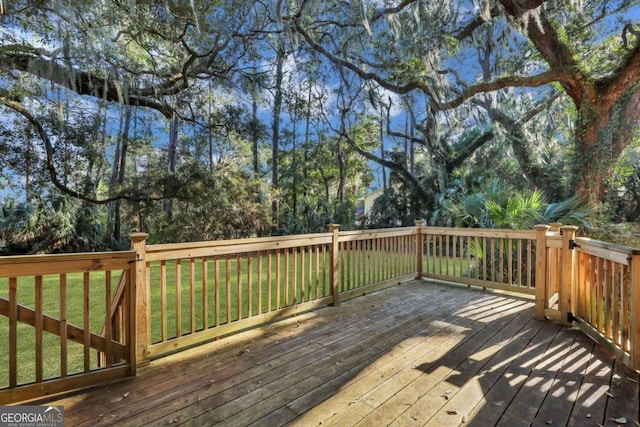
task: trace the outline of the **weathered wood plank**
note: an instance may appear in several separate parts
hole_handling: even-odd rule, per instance
[[[473,321],[477,313],[490,314],[494,310],[507,318],[523,311],[525,307],[521,305],[498,305],[490,300],[485,303],[467,305],[462,314],[459,309],[450,316],[442,318],[439,322],[443,328],[435,330],[433,336],[428,336],[417,346],[400,354],[397,358],[380,367],[376,367],[381,361],[376,361],[369,375],[356,382],[352,382],[346,387],[342,387],[340,393],[322,405],[311,410],[301,418],[300,425],[307,424],[327,423],[333,425],[354,424],[363,417],[362,425],[386,425],[406,410],[409,403],[414,401],[436,384],[454,368],[439,366],[439,362],[446,357],[448,363],[455,363],[455,357],[451,353],[452,348],[456,348],[456,354],[466,354],[478,347],[498,331],[483,327],[481,322]],[[356,401],[362,401],[368,405],[353,406]],[[333,415],[326,408],[331,408]]]
[[[456,311],[435,321],[429,319],[429,327],[417,337],[413,337],[387,353],[369,366],[366,370],[362,372],[357,381],[353,381],[347,386],[341,388],[339,394],[330,400],[334,402],[327,402],[334,411],[344,402],[347,395],[351,398],[367,399],[372,406],[378,406],[375,401],[385,401],[379,395],[390,394],[395,394],[396,390],[400,390],[421,375],[422,371],[416,368],[433,360],[437,360],[443,356],[454,346],[458,346],[474,336],[481,328],[469,318],[461,318]],[[488,304],[486,305],[482,303],[473,303],[473,307],[482,310],[492,309]]]

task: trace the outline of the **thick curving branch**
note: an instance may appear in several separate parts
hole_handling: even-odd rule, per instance
[[[54,163],[54,149],[46,131],[38,119],[17,99],[9,97],[5,90],[0,89],[0,103],[5,106],[13,110],[23,116],[36,130],[44,145],[46,156],[46,168],[48,172],[52,183],[63,193],[87,202],[98,204],[105,204],[122,198],[124,197],[115,197],[108,199],[95,199],[68,187],[60,181]]]
[[[5,53],[2,57],[4,61],[4,67],[22,71],[45,79],[65,87],[81,95],[87,95],[121,103],[126,105],[146,107],[159,111],[162,115],[168,118],[172,117],[173,109],[166,104],[151,96],[156,95],[161,96],[167,94],[173,94],[182,89],[179,85],[183,78],[181,74],[173,76],[158,86],[143,89],[135,93],[124,93],[127,89],[112,79],[86,71],[73,70],[60,64],[57,60],[25,53]]]
[[[34,127],[44,146],[46,155],[45,167],[49,174],[52,184],[63,193],[83,201],[100,205],[120,200],[127,200],[137,202],[144,200],[149,201],[158,201],[179,196],[180,185],[175,186],[174,191],[170,194],[165,194],[155,197],[147,194],[143,197],[133,197],[122,192],[107,198],[96,198],[69,187],[60,180],[54,162],[54,148],[48,135],[46,130],[42,124],[22,103],[18,98],[12,96],[9,92],[4,89],[0,88],[0,104],[11,109],[21,115]]]
[[[570,68],[565,69],[554,69],[532,76],[510,76],[496,79],[492,81],[479,83],[466,88],[460,93],[458,97],[450,101],[440,102],[434,98],[435,107],[440,110],[448,110],[459,106],[470,99],[474,96],[481,93],[490,92],[510,87],[538,87],[555,82],[573,82],[576,78],[576,74],[580,75],[577,70]]]

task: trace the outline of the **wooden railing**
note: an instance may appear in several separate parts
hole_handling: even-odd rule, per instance
[[[113,253],[10,257],[0,257],[0,336],[4,341],[0,346],[0,404],[20,401],[135,374],[136,365],[134,355],[135,324],[129,320],[135,307],[135,295],[134,290],[135,274],[131,274],[132,261],[136,259],[134,251]],[[107,320],[110,312],[120,311],[125,312],[117,335]],[[122,290],[117,308],[113,304],[114,281],[121,277]],[[106,363],[100,364],[100,357]]]
[[[537,286],[545,317],[567,324],[577,324],[586,334],[622,359],[625,364],[636,370],[640,369],[640,250],[618,245],[576,236],[577,226],[558,226],[547,231],[545,226],[540,226],[539,231],[546,239],[546,271],[545,280],[538,281]]]
[[[147,279],[146,294],[138,297],[147,301],[148,309],[141,328],[149,331],[141,357],[154,357],[276,319],[329,304],[337,305],[341,300],[370,291],[393,282],[416,278],[416,228],[340,233],[338,226],[330,226],[329,232],[299,236],[289,236],[182,244],[148,245],[145,249],[146,274]]]
[[[423,258],[422,277],[466,284],[470,285],[531,295],[535,294],[536,236],[535,231],[499,230],[487,230],[464,228],[425,227],[420,229],[423,239],[422,260]]]
[[[573,316],[579,320],[579,324],[583,331],[623,359],[627,365],[640,369],[640,351],[638,351],[640,334],[640,251],[630,248],[582,238],[576,238],[575,286],[572,306]]]
[[[340,231],[338,225],[330,225],[328,232],[307,235],[175,244],[147,245],[145,233],[133,234],[131,252],[0,258],[0,332],[6,330],[6,345],[0,343],[0,403],[13,402],[136,373],[134,369],[152,358],[311,309],[338,304],[346,299],[415,278],[438,280],[535,297],[535,317],[569,323],[577,319],[584,331],[611,349],[635,370],[640,364],[640,251],[575,237],[575,227],[537,226],[535,230],[494,230],[427,227],[418,221],[414,227],[359,231]]]

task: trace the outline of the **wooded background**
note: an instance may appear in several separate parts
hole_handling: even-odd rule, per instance
[[[0,16],[0,127],[2,215],[0,233],[7,254],[128,248],[127,233],[138,230],[151,233],[150,243],[285,234],[325,230],[328,223],[340,223],[343,229],[413,224],[414,219],[426,218],[429,224],[483,227],[528,228],[539,222],[560,221],[603,233],[615,223],[636,221],[640,212],[640,183],[638,125],[640,114],[640,0],[454,0],[428,1],[210,0],[22,1],[5,1]],[[366,219],[359,217],[359,199],[376,187],[385,190]]]

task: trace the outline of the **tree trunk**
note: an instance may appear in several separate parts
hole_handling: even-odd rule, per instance
[[[258,109],[257,94],[255,89],[252,93],[252,126],[251,124],[252,152],[253,176],[255,180],[259,179],[259,141],[260,137],[259,126]]]
[[[622,152],[632,141],[640,119],[640,83],[630,88],[627,92],[615,99],[613,94],[606,92],[602,93],[594,89],[588,92],[579,106],[576,124],[575,143],[575,160],[573,165],[573,187],[575,194],[585,199],[590,205],[595,206],[605,200],[615,166]]]
[[[272,127],[272,187],[274,193],[272,197],[272,222],[271,231],[272,235],[277,235],[279,228],[279,197],[278,193],[279,187],[279,144],[280,118],[282,103],[282,94],[283,66],[287,55],[282,40],[279,41],[276,62],[276,80],[274,100],[273,118]]]
[[[113,192],[116,187],[123,184],[125,179],[130,126],[132,113],[132,108],[129,106],[123,106],[124,114],[121,118],[120,133],[115,152],[111,177],[110,182],[110,192]],[[109,216],[107,229],[109,230],[111,235],[116,242],[120,241],[121,237],[121,199],[110,203],[109,212]]]
[[[381,105],[380,118],[380,131],[379,135],[380,141],[380,158],[383,159],[385,158],[384,141],[384,133],[383,129],[384,123],[384,113],[383,108]],[[386,168],[383,165],[382,170],[382,184],[383,190],[387,188]]]
[[[177,158],[178,136],[178,131],[179,119],[177,114],[174,114],[171,121],[170,128],[167,163],[167,169],[170,174],[174,174],[176,170]],[[173,216],[173,199],[165,199],[163,203],[163,209],[168,220],[172,220]]]

